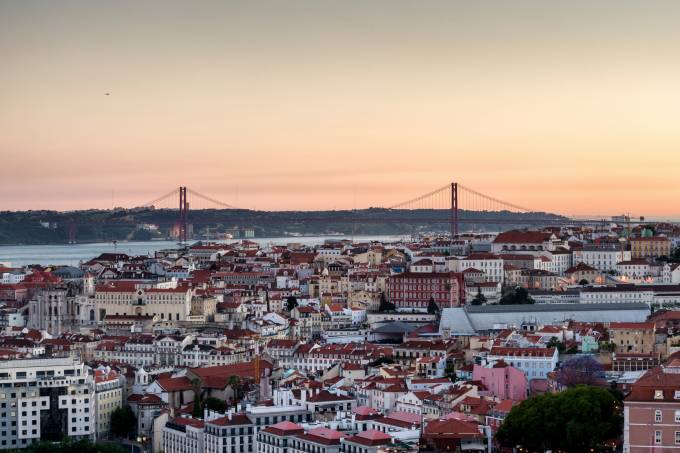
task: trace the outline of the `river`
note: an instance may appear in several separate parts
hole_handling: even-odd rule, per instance
[[[173,241],[132,241],[134,242],[102,243],[95,243],[64,245],[36,245],[0,246],[0,263],[8,264],[12,266],[21,266],[29,264],[52,265],[69,265],[78,266],[79,262],[88,260],[97,256],[102,253],[110,253],[115,252],[133,255],[147,255],[161,249],[177,248],[177,243]],[[248,239],[264,246],[271,244],[284,245],[290,243],[298,243],[306,245],[318,245],[329,239],[339,240],[345,238],[344,236],[305,236],[299,237],[253,238]],[[396,236],[384,235],[382,236],[355,236],[354,240],[358,242],[364,242],[372,240],[386,242],[400,240],[405,236]],[[237,242],[235,239],[227,242]]]

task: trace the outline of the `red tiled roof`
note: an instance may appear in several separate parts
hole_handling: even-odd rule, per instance
[[[433,420],[429,422],[425,428],[425,438],[451,438],[455,439],[466,438],[482,438],[483,436],[479,431],[475,424],[452,418],[445,420]]]
[[[649,370],[636,382],[630,386],[630,393],[625,399],[626,402],[632,401],[647,402],[673,402],[678,403],[679,400],[675,398],[675,392],[680,390],[680,367],[670,364],[673,366],[659,366]],[[661,391],[661,398],[657,398],[657,391]]]
[[[375,430],[369,430],[363,431],[354,436],[347,437],[344,441],[349,442],[356,443],[367,446],[372,446],[383,445],[391,443],[391,436],[385,433]]]
[[[191,426],[197,428],[203,428],[204,424],[203,420],[185,417],[179,417],[172,419],[171,422],[178,425]]]
[[[190,390],[193,388],[190,380],[185,376],[180,377],[167,377],[159,378],[155,381],[166,391],[171,392],[177,391]]]
[[[295,436],[301,439],[309,441],[326,445],[340,445],[340,440],[344,435],[337,431],[329,428],[319,427],[311,430],[306,434]]]
[[[514,244],[527,243],[540,244],[550,239],[552,233],[549,233],[537,231],[532,231],[513,230],[504,232],[497,235],[493,242],[496,243],[516,243]]]
[[[245,414],[241,413],[237,413],[230,416],[226,416],[209,421],[208,423],[219,426],[233,426],[248,425],[253,423]]]
[[[266,427],[262,431],[280,436],[289,435],[303,434],[304,432],[303,427],[295,423],[288,421],[283,421],[274,425]]]
[[[333,394],[326,390],[321,390],[320,392],[308,398],[307,397],[307,402],[316,403],[332,402],[341,401],[349,401],[354,399],[352,397]]]

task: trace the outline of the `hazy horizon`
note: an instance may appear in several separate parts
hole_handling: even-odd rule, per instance
[[[680,75],[680,2],[601,1],[596,4],[531,1],[474,3],[450,1],[410,2],[403,0],[363,2],[292,1],[288,2],[69,1],[43,2],[26,0],[0,2],[0,151],[0,210],[112,208],[137,206],[182,184],[238,207],[268,210],[348,209],[390,205],[455,181],[510,202],[557,214],[630,215],[678,219],[680,188],[673,181],[673,168],[680,168],[680,91],[676,88]]]

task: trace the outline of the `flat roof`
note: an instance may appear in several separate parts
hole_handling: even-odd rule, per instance
[[[538,312],[585,311],[618,310],[631,310],[650,309],[646,303],[638,302],[633,303],[581,303],[577,304],[571,303],[541,304],[503,305],[497,305],[465,306],[466,312],[471,314],[476,313],[525,313]]]

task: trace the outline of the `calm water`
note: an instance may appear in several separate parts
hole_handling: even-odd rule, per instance
[[[147,255],[161,249],[178,248],[175,241],[141,241],[139,242],[119,242],[116,246],[112,243],[98,243],[63,245],[38,245],[0,246],[0,263],[8,263],[14,266],[21,266],[29,264],[54,265],[78,265],[80,261],[85,261],[106,252],[115,252],[133,255]],[[343,239],[345,236],[308,236],[304,237],[264,238],[248,239],[263,245],[275,244],[300,243],[306,245],[317,245],[323,243],[327,239]],[[387,236],[355,236],[355,241],[367,241],[374,240],[388,242],[403,239],[403,236]]]

